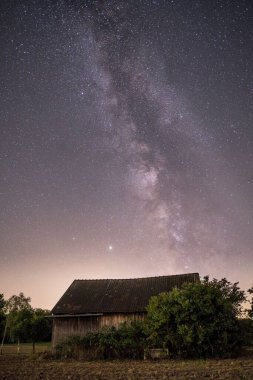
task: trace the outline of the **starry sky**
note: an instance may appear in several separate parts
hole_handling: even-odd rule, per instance
[[[51,308],[75,278],[130,278],[195,272],[217,278],[226,277],[231,281],[239,281],[243,290],[251,286],[253,270],[253,53],[253,3],[249,0],[104,0],[11,0],[2,0],[0,4],[0,28],[1,42],[0,81],[1,87],[0,110],[0,266],[1,292],[8,297],[21,291],[32,298],[32,306]]]

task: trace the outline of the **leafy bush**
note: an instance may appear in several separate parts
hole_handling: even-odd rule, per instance
[[[99,331],[86,333],[86,335],[82,337],[72,336],[60,344],[56,348],[56,353],[57,357],[74,358],[99,359],[125,358],[134,359],[143,359],[146,337],[144,330],[143,323],[124,324],[120,325],[117,330],[115,327],[105,327]]]
[[[168,348],[170,352],[176,355],[188,357],[222,357],[231,355],[239,345],[240,341],[240,332],[238,322],[235,313],[235,307],[229,298],[225,296],[221,289],[214,284],[200,283],[188,284],[179,289],[175,288],[171,292],[152,297],[147,308],[148,313],[147,318],[149,337],[148,336],[149,343],[155,347],[164,347]]]
[[[97,340],[93,339],[94,341],[93,342],[92,349],[88,349],[87,341],[87,337],[75,336],[71,336],[56,345],[55,350],[55,357],[59,359],[66,359],[70,358],[75,359],[81,359],[83,358],[88,359],[92,359],[94,355],[94,360],[95,359],[100,359],[97,348]],[[94,354],[93,356],[91,350],[95,353]],[[95,338],[95,334],[94,332],[94,336],[93,338]]]

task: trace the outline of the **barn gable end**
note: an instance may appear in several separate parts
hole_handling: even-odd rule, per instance
[[[146,307],[151,297],[162,292],[167,292],[176,287],[180,288],[184,283],[199,282],[199,274],[196,273],[178,275],[131,279],[114,279],[92,280],[75,280],[70,286],[57,303],[52,310],[53,318],[53,336],[52,340],[53,348],[58,343],[70,336],[75,335],[83,336],[89,331],[93,331],[98,330],[105,326],[117,326],[121,323],[134,320],[144,319],[146,314]]]

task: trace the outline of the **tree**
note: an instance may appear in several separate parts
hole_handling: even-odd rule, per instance
[[[35,351],[35,343],[39,341],[47,341],[51,340],[52,322],[47,316],[50,314],[50,310],[36,309],[33,312],[32,318],[30,322],[30,337],[33,344],[33,354]]]
[[[22,310],[10,312],[7,318],[8,321],[7,324],[8,329],[9,333],[9,337],[12,342],[18,342],[22,341],[24,342],[29,341],[30,335],[30,330],[31,322],[33,314],[32,309],[22,309]]]
[[[250,302],[250,309],[248,310],[248,314],[249,318],[252,318],[253,320],[253,295]],[[253,293],[253,285],[248,291],[248,293],[252,295]]]
[[[4,299],[4,295],[0,293],[0,312],[3,312],[6,302]]]
[[[241,317],[243,314],[243,303],[247,300],[246,293],[240,289],[238,285],[239,283],[240,282],[233,283],[229,282],[225,277],[220,280],[215,279],[215,278],[211,281],[209,280],[209,276],[205,276],[203,279],[202,283],[205,285],[217,288],[218,289],[222,292],[223,297],[230,301],[232,305],[234,315],[237,317]]]
[[[32,309],[31,304],[30,306],[31,298],[29,297],[25,297],[23,292],[20,292],[18,296],[16,295],[11,296],[6,302],[7,312],[11,313],[12,312],[17,312],[26,309],[26,310],[30,310]]]
[[[168,347],[171,353],[182,356],[195,357],[208,357],[223,356],[232,352],[238,342],[238,323],[234,312],[235,308],[228,290],[228,297],[224,296],[224,292],[217,286],[211,285],[206,281],[202,283],[185,284],[181,289],[174,288],[171,292],[152,297],[147,308],[147,323],[149,334],[149,341],[151,345]],[[224,283],[227,290],[227,283]]]
[[[4,340],[6,329],[6,324],[5,309],[6,301],[4,299],[4,295],[2,294],[0,294],[0,331],[1,347],[1,351],[2,353],[2,348]]]
[[[7,333],[10,341],[14,342],[18,342],[18,353],[19,351],[19,343],[20,341],[33,343],[33,351],[35,351],[35,343],[39,341],[49,341],[51,338],[52,322],[49,318],[45,318],[50,314],[50,311],[41,309],[33,309],[30,303],[32,298],[26,297],[22,292],[17,295],[13,295],[5,302],[3,296],[4,295],[0,294],[0,329],[1,327],[1,312],[3,312],[4,324],[1,348],[4,342],[6,333]]]
[[[19,351],[19,344],[20,340],[27,341],[29,338],[29,331],[30,321],[32,317],[32,308],[30,304],[31,300],[30,297],[25,297],[21,291],[18,296],[14,295],[9,298],[6,303],[6,309],[7,313],[6,320],[6,325],[10,340],[18,343],[18,353]]]

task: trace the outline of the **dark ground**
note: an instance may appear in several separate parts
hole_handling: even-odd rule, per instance
[[[72,360],[60,361],[45,359],[33,359],[30,357],[19,355],[0,355],[0,380],[21,380],[26,379],[32,380],[43,379],[52,380],[56,379],[63,380],[79,380],[83,379],[96,380],[107,380],[111,379],[128,380],[147,379],[190,380],[192,379],[197,380],[214,379],[219,380],[223,379],[234,380],[253,380],[253,359],[249,358],[232,360],[212,360],[202,361],[198,360],[192,361],[161,361],[157,362],[151,361],[82,361],[76,361]]]

